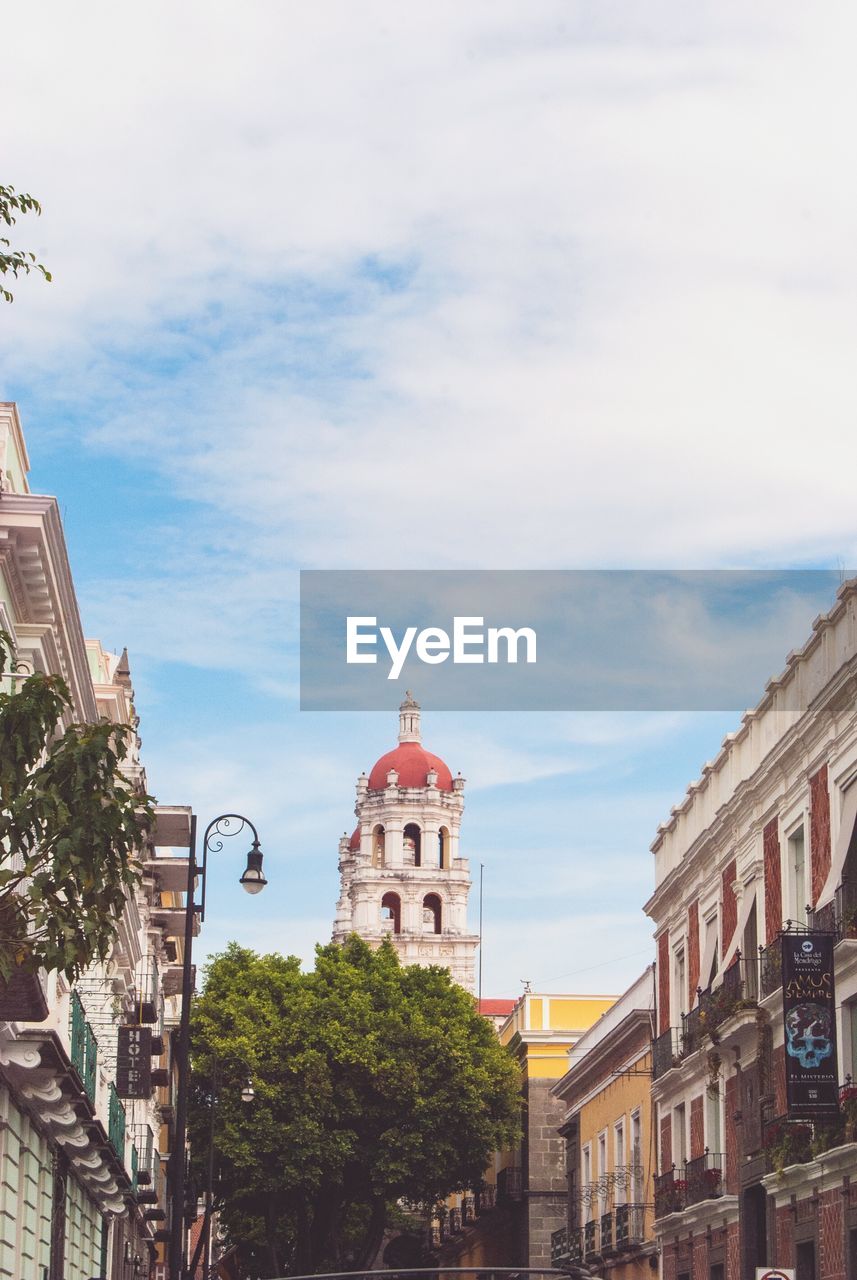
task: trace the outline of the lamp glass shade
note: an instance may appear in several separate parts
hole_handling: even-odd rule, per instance
[[[257,844],[248,852],[246,869],[240,879],[240,883],[246,892],[256,895],[266,886],[267,882],[262,870],[262,860],[263,856]]]
[[[241,1101],[248,1104],[253,1102],[255,1098],[255,1092],[252,1084],[249,1079],[241,1091]]]

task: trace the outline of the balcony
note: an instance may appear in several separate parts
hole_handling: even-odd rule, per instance
[[[461,1214],[458,1208],[453,1208],[449,1210],[448,1221],[448,1231],[451,1236],[461,1234],[462,1228]]]
[[[587,1259],[596,1254],[597,1250],[597,1240],[596,1221],[593,1219],[586,1222],[583,1229],[583,1251],[584,1259]]]
[[[580,1228],[575,1228],[568,1231],[568,1261],[574,1263],[578,1263],[582,1261],[582,1233]]]
[[[686,1184],[684,1180],[675,1176],[676,1171],[674,1167],[668,1171],[654,1178],[654,1214],[657,1219],[672,1213],[681,1212],[685,1207]]]
[[[678,1029],[671,1027],[654,1040],[652,1049],[653,1063],[653,1079],[657,1079],[666,1074],[670,1069],[678,1064],[680,1059],[678,1037]]]
[[[95,1101],[97,1072],[97,1041],[92,1028],[86,1018],[83,1006],[77,991],[72,991],[70,1015],[70,1050],[71,1062],[79,1077],[90,1102],[94,1105]]]
[[[124,1164],[126,1119],[125,1109],[115,1089],[115,1085],[111,1082],[109,1086],[108,1131],[108,1139],[114,1151],[119,1158]]]
[[[520,1199],[522,1190],[521,1175],[520,1167],[511,1166],[499,1171],[497,1175],[497,1202],[502,1202]]]
[[[496,1197],[496,1188],[490,1184],[485,1184],[476,1194],[476,1210],[477,1216],[494,1209]]]
[[[718,1198],[723,1194],[723,1155],[706,1151],[702,1156],[686,1162],[685,1167],[685,1207],[700,1203],[706,1200]]]
[[[613,1252],[614,1248],[613,1218],[613,1214],[609,1212],[601,1215],[600,1222],[600,1251],[602,1255]]]
[[[556,1268],[561,1264],[569,1260],[569,1233],[566,1227],[551,1232],[551,1267]]]
[[[476,1217],[476,1205],[474,1196],[468,1195],[463,1197],[461,1211],[462,1223],[466,1225],[472,1223]]]
[[[616,1206],[615,1215],[615,1242],[617,1250],[629,1249],[642,1243],[644,1239],[644,1220],[645,1206],[641,1204],[626,1204]]]
[[[813,1130],[809,1123],[789,1120],[786,1115],[769,1120],[763,1127],[763,1146],[767,1171],[780,1173],[788,1165],[807,1163],[812,1159],[812,1146]]]

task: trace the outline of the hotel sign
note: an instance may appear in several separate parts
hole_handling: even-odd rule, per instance
[[[790,1118],[809,1120],[823,1119],[838,1111],[838,1077],[833,960],[833,936],[828,934],[782,934],[781,938],[782,952],[784,1036],[788,1114]]]
[[[123,1098],[149,1098],[152,1092],[151,1077],[151,1028],[143,1025],[132,1025],[118,1027],[117,1052],[116,1085],[117,1094]]]

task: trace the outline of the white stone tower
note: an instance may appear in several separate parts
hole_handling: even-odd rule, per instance
[[[338,847],[341,887],[333,933],[333,941],[342,942],[353,932],[374,946],[387,937],[393,942],[403,964],[443,965],[456,981],[472,992],[475,987],[475,955],[480,939],[467,931],[467,901],[471,883],[468,861],[458,855],[465,780],[460,774],[454,780],[445,762],[422,748],[419,705],[408,691],[399,711],[399,745],[379,759],[369,774],[358,778],[355,812],[359,823],[350,839],[344,834]]]

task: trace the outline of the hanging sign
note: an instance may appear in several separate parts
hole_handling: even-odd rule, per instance
[[[788,1115],[791,1119],[822,1120],[838,1111],[838,1076],[833,962],[833,936],[829,934],[782,934],[781,939],[782,950],[784,1035]]]
[[[152,1092],[151,1077],[151,1028],[143,1025],[131,1025],[118,1027],[117,1052],[116,1091],[120,1098],[149,1098]]]
[[[756,1267],[756,1280],[795,1280],[795,1270],[790,1268],[785,1269],[779,1268],[772,1269]]]

